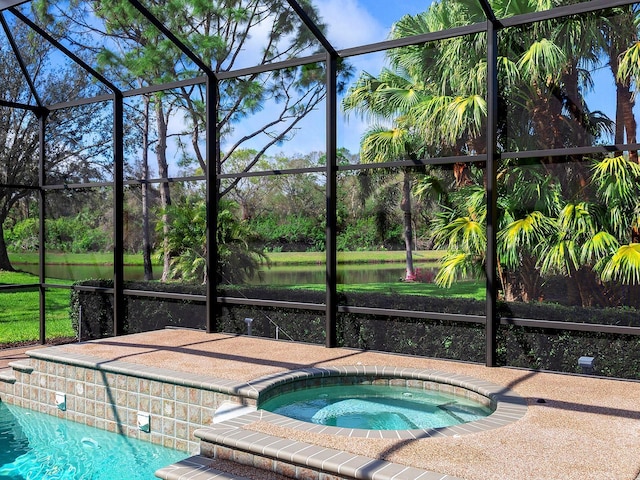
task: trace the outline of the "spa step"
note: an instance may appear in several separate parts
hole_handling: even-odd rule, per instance
[[[14,374],[14,370],[11,368],[3,368],[5,369],[0,369],[0,382],[14,384],[17,380]]]
[[[10,362],[9,365],[12,369],[18,371],[30,374],[32,373],[34,369],[28,361],[21,360],[19,361]]]
[[[248,480],[263,479],[268,480],[272,478],[277,479],[281,477],[274,474],[271,476],[265,476],[265,472],[259,469],[242,465],[238,465],[234,468],[226,468],[230,465],[218,465],[216,460],[199,455],[195,455],[158,470],[155,472],[155,476],[164,480],[182,480],[186,479],[195,480]],[[243,470],[242,474],[236,472]]]
[[[259,467],[266,471],[276,472],[290,478],[321,479],[329,475],[331,479],[359,480],[459,480],[454,477],[381,460],[344,452],[251,430],[241,427],[260,421],[260,411],[197,430],[193,433],[200,441],[200,454],[207,457],[233,461],[241,464]]]

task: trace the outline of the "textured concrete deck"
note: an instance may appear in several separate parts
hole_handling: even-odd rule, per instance
[[[0,370],[8,367],[10,363],[15,361],[27,359],[26,351],[33,350],[42,347],[39,345],[32,345],[28,346],[20,347],[4,349],[0,349]]]
[[[380,459],[469,480],[507,479],[511,480],[556,479],[636,479],[640,470],[640,383],[537,372],[506,368],[488,368],[478,365],[343,349],[335,349],[248,337],[239,337],[180,330],[161,331],[64,346],[65,351],[103,358],[107,362],[116,360],[239,381],[248,381],[286,371],[316,367],[371,365],[431,369],[452,374],[466,375],[498,384],[513,390],[527,401],[528,409],[524,417],[511,424],[489,431],[451,437],[406,440],[353,438],[306,432],[261,421],[246,425],[245,429]]]

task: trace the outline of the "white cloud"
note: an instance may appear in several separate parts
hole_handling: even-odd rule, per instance
[[[316,5],[323,22],[327,24],[327,36],[330,42],[338,49],[347,48],[377,42],[386,39],[389,29],[381,24],[358,0],[320,0]]]
[[[381,20],[374,17],[361,0],[322,0],[315,3],[322,20],[327,24],[327,37],[335,48],[340,49],[378,42],[387,38],[390,26],[385,26]],[[326,150],[326,141],[324,103],[302,121],[289,142],[270,148],[268,154],[283,151],[291,154]],[[359,150],[360,138],[368,126],[367,122],[352,114],[347,122],[341,111],[339,98],[338,112],[338,145],[349,149],[353,154]],[[254,64],[256,56],[266,42],[271,26],[267,21],[253,29],[235,68],[243,67]],[[384,53],[355,56],[348,60],[354,67],[354,76],[352,81],[356,80],[363,70],[375,75],[379,73],[384,63]],[[245,119],[239,124],[235,125],[235,133],[226,139],[223,149],[231,144],[241,135],[270,119],[271,108],[266,104],[264,110]],[[261,135],[243,146],[247,148],[261,148],[268,139]]]

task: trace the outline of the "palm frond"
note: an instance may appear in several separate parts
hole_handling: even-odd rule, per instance
[[[519,68],[531,82],[535,83],[548,84],[558,80],[563,67],[567,61],[566,55],[560,47],[546,38],[532,42],[528,49],[524,52],[517,64]]]
[[[601,274],[601,278],[605,281],[615,281],[624,284],[636,285],[640,284],[640,244],[636,243],[620,246],[603,268]]]
[[[383,126],[373,126],[366,131],[362,138],[360,155],[362,163],[379,163],[402,159],[406,154],[409,140],[407,131],[400,128],[387,128]]]
[[[637,41],[625,51],[624,51],[619,60],[619,67],[617,75],[617,80],[627,85],[628,85],[632,82],[637,83],[638,78],[640,78],[640,41]]]
[[[593,176],[593,181],[597,186],[599,194],[606,204],[620,202],[628,204],[635,204],[638,198],[640,177],[640,164],[630,161],[623,156],[617,156],[613,157],[608,157],[594,163],[592,168]]]
[[[498,232],[497,236],[500,256],[505,265],[516,269],[520,263],[519,259],[523,252],[530,253],[535,251],[552,234],[555,229],[555,224],[554,220],[544,215],[542,212],[534,211],[522,218],[514,221]]]
[[[483,253],[486,246],[486,234],[484,225],[467,216],[465,217],[458,217],[436,232],[435,240],[438,244],[447,245],[449,249],[453,250],[469,252],[475,255]]]
[[[591,236],[596,232],[595,218],[592,214],[592,206],[586,202],[581,202],[577,203],[567,203],[558,216],[559,227],[566,232],[571,232],[571,235],[576,238],[584,235]]]
[[[597,264],[602,259],[612,255],[619,246],[618,240],[608,232],[600,231],[586,240],[581,249],[581,255],[580,255],[582,262],[588,264],[593,263]]]
[[[539,266],[542,274],[550,274],[559,273],[569,276],[579,268],[579,247],[575,240],[568,238],[560,232],[555,238],[551,240],[540,256],[541,262]]]
[[[434,199],[440,202],[447,198],[447,189],[441,178],[431,174],[427,174],[419,178],[413,191],[416,198],[424,200],[427,199]]]
[[[509,57],[505,56],[498,56],[498,72],[502,81],[507,88],[513,87],[520,81],[521,75],[520,70],[516,62],[512,61]]]
[[[440,263],[441,265],[434,279],[435,284],[442,287],[449,288],[457,278],[466,278],[471,274],[477,270],[477,257],[465,252],[454,251],[446,254],[442,259]]]
[[[480,135],[485,122],[487,110],[486,100],[479,95],[472,95],[465,97],[456,97],[448,104],[445,113],[444,120],[448,128],[449,135],[447,139],[453,145],[464,133],[475,137]]]

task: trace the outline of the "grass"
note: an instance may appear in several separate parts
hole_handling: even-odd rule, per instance
[[[368,263],[405,262],[405,251],[359,251],[357,252],[338,252],[337,257],[339,263]],[[324,264],[326,260],[325,252],[270,252],[266,254],[271,264],[275,265],[296,264]],[[413,251],[413,258],[415,263],[426,262],[435,263],[441,259],[445,252],[441,251],[430,250],[428,251]]]
[[[33,342],[39,340],[39,293],[37,288],[25,290],[1,292],[0,297],[0,345],[10,345]],[[75,332],[72,327],[69,314],[70,302],[70,291],[66,289],[46,289],[45,330],[47,340],[68,337],[75,337]],[[38,283],[38,277],[25,273],[0,271],[0,285],[13,284],[25,285]],[[70,284],[72,283],[55,279],[57,284]]]
[[[377,293],[391,295],[411,295],[447,298],[466,298],[482,301],[486,299],[486,294],[485,283],[481,281],[465,281],[452,284],[451,288],[442,288],[432,283],[408,282],[386,283],[375,283],[340,285],[338,287],[338,292],[351,293]],[[321,291],[325,290],[324,285],[314,284],[296,285],[290,289],[303,289]]]
[[[98,252],[96,253],[47,253],[46,258],[46,264],[53,264],[97,265],[95,264],[110,265],[113,263],[113,254],[108,252]],[[39,264],[39,257],[38,253],[10,253],[9,256],[12,264]],[[141,254],[125,254],[124,259],[124,265],[143,266],[143,258]],[[162,265],[155,256],[151,258],[154,265]]]
[[[359,251],[357,252],[338,252],[338,263],[368,263],[405,262],[405,251]],[[47,253],[45,261],[49,264],[66,264],[89,265],[100,264],[109,265],[113,263],[113,253],[97,253]],[[326,259],[325,252],[268,252],[267,256],[272,265],[287,265],[324,264]],[[415,263],[427,262],[434,263],[440,260],[445,252],[433,250],[413,251],[413,258]],[[38,253],[10,253],[9,256],[12,263],[21,264],[39,264],[39,257]],[[124,259],[124,265],[143,266],[143,258],[141,254],[125,254]],[[155,265],[162,265],[155,255],[152,259]]]
[[[37,288],[20,291],[8,291],[0,293],[0,345],[34,342],[39,339],[39,293]],[[485,282],[457,282],[448,290],[429,283],[375,283],[340,285],[339,290],[345,292],[356,292],[407,295],[417,295],[454,298],[471,298],[484,301],[485,295]],[[75,336],[75,332],[72,328],[69,314],[70,298],[70,290],[53,288],[46,291],[46,339],[52,339]],[[395,262],[402,263],[405,259],[405,253],[401,251],[377,251],[373,252],[338,252],[338,262],[342,264],[370,264]],[[275,252],[268,254],[271,264],[280,267],[301,268],[299,266],[325,264],[325,252]],[[47,254],[47,263],[56,264],[111,264],[113,256],[109,252],[95,254]],[[38,277],[27,273],[0,271],[0,285],[26,285],[38,283]],[[415,251],[414,260],[418,265],[435,264],[444,254],[439,251]],[[12,263],[38,264],[39,258],[37,254],[22,253],[10,255]],[[125,265],[143,265],[141,255],[125,255]],[[290,287],[324,291],[324,285],[311,284]],[[56,279],[53,283],[69,285],[73,282]]]

